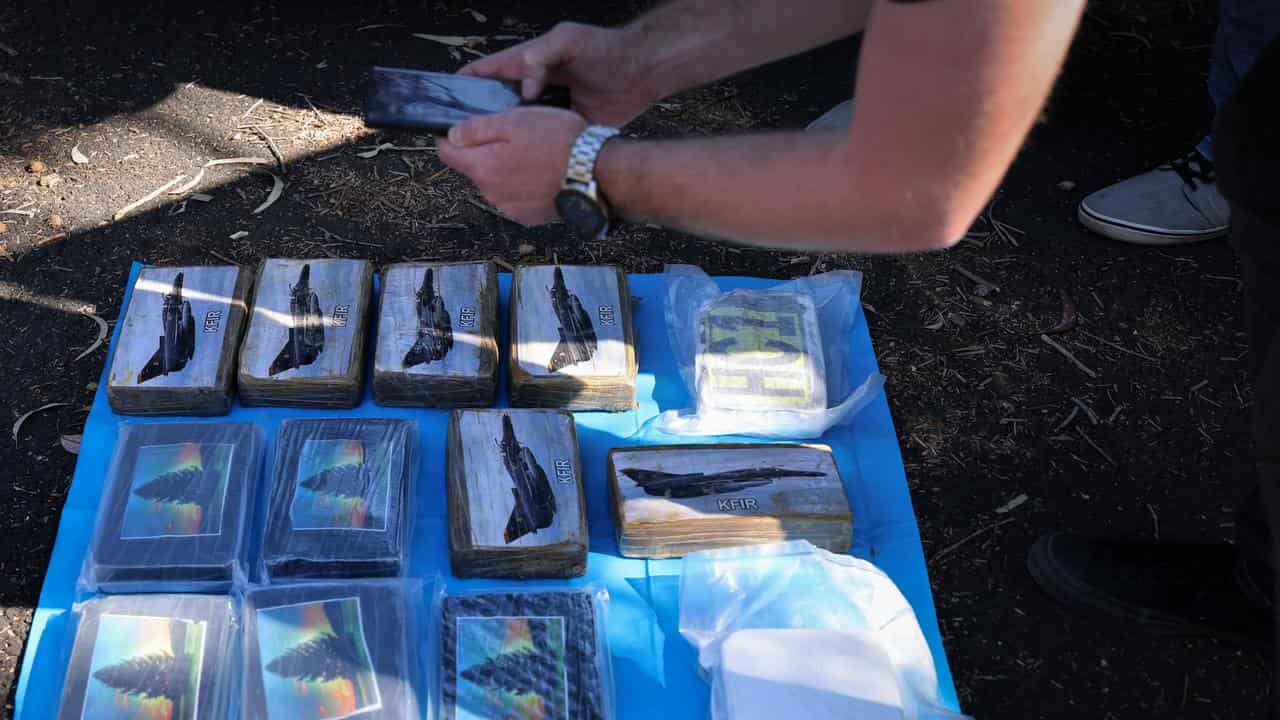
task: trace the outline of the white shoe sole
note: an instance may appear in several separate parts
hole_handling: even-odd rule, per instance
[[[1133,225],[1099,215],[1089,210],[1082,202],[1078,207],[1078,218],[1082,225],[1094,232],[1105,237],[1122,242],[1141,245],[1162,246],[1188,244],[1213,240],[1226,236],[1229,230],[1229,226],[1203,231],[1171,231]]]

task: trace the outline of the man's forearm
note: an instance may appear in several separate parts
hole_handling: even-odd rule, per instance
[[[640,58],[649,85],[658,97],[663,97],[804,51],[859,32],[864,26],[872,0],[826,0],[797,2],[793,0],[674,0],[638,18],[624,28],[630,34],[634,54]]]
[[[1047,95],[1080,15],[1082,0],[985,0],[981,3],[938,0],[920,3],[879,3],[872,14],[859,68],[857,109],[849,133],[795,133],[678,141],[634,142],[616,139],[605,146],[596,169],[603,192],[624,215],[698,233],[756,244],[857,252],[908,251],[944,247],[958,240],[998,185]]]
[[[651,141],[612,140],[604,147],[596,167],[597,179],[615,211],[630,220],[652,222],[694,234],[772,247],[789,247],[842,252],[888,252],[932,249],[947,243],[938,230],[941,220],[926,212],[902,212],[902,203],[886,203],[880,193],[860,193],[857,189],[874,183],[850,176],[847,136],[841,131],[780,133],[685,140]]]

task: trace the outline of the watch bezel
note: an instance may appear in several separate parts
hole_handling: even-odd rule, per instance
[[[555,195],[555,203],[557,211],[565,222],[579,232],[592,237],[597,237],[607,231],[609,223],[608,214],[599,198],[584,190],[574,187],[564,187]],[[580,223],[563,209],[562,200],[571,196],[581,196],[594,211],[595,220],[590,227]]]

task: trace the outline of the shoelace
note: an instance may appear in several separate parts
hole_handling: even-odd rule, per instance
[[[1214,165],[1211,161],[1203,156],[1199,151],[1194,150],[1184,156],[1173,160],[1167,165],[1161,166],[1162,169],[1175,171],[1183,181],[1192,189],[1197,189],[1199,183],[1211,184],[1216,181]]]

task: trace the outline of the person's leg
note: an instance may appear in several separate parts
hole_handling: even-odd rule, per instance
[[[1269,568],[1280,565],[1280,534],[1270,531],[1280,527],[1280,195],[1271,179],[1280,162],[1280,120],[1274,107],[1275,88],[1280,87],[1280,43],[1278,39],[1269,47],[1220,113],[1213,144],[1221,169],[1221,186],[1237,214],[1231,233],[1240,256],[1246,321],[1250,347],[1250,374],[1255,387],[1254,428],[1258,474],[1255,504],[1262,512],[1243,514],[1239,550],[1228,545],[1185,545],[1104,541],[1056,532],[1039,539],[1028,554],[1028,568],[1039,585],[1053,597],[1072,607],[1127,620],[1130,626],[1168,632],[1218,632],[1268,644],[1275,642],[1266,625],[1278,626],[1270,617],[1277,580]]]
[[[1086,197],[1079,206],[1078,218],[1085,227],[1111,239],[1142,244],[1176,244],[1214,239],[1226,234],[1230,221],[1229,207],[1217,189],[1212,140],[1206,136],[1191,152],[1167,165],[1112,185]],[[1269,41],[1280,34],[1280,3],[1275,0],[1222,0],[1207,88],[1216,110],[1222,108]]]
[[[1252,418],[1258,477],[1258,510],[1245,514],[1249,521],[1242,529],[1239,544],[1244,575],[1253,577],[1257,586],[1265,586],[1269,570],[1272,598],[1280,597],[1277,591],[1280,575],[1271,570],[1280,566],[1280,345],[1280,196],[1272,176],[1280,160],[1280,112],[1275,105],[1276,89],[1280,87],[1280,38],[1271,42],[1230,99],[1222,106],[1212,140],[1222,173],[1221,189],[1232,205],[1233,215],[1232,242],[1240,258],[1246,326],[1250,349],[1249,367],[1255,394]],[[1275,697],[1280,697],[1280,664],[1276,665]],[[1262,567],[1264,572],[1249,572]]]

